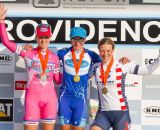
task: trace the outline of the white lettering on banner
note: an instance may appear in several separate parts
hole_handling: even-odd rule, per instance
[[[60,29],[63,23],[63,20],[58,20],[58,21],[53,32],[52,39],[53,40],[55,40],[57,36],[60,31]]]
[[[34,21],[32,20],[25,20],[21,21],[17,26],[17,30],[15,31],[19,33],[16,34],[20,37],[19,38],[25,41],[28,41],[35,40],[35,32],[32,36],[28,37],[24,36],[22,33],[22,29],[25,24],[29,24],[33,25],[34,28],[36,28],[38,24]]]
[[[114,28],[109,28],[109,29],[104,27],[104,25],[111,24],[109,25],[116,24],[117,24],[117,21],[112,21],[100,20],[99,23],[99,40],[104,37],[105,37],[104,32],[108,32],[106,33],[112,32],[116,32],[116,29]],[[117,38],[115,37],[110,37],[115,41],[117,41]]]
[[[136,41],[140,41],[140,21],[135,21],[135,31],[133,31],[129,24],[128,25],[127,21],[121,21],[121,41],[126,41],[126,32],[127,32],[131,35],[129,36],[133,36],[131,37]]]
[[[88,40],[92,40],[94,39],[99,40],[104,37],[110,37],[115,41],[121,42],[125,42],[128,41],[128,38],[131,38],[131,43],[133,38],[133,43],[135,42],[139,42],[143,41],[148,42],[159,42],[160,40],[160,32],[159,34],[158,30],[160,27],[160,22],[158,21],[147,21],[141,22],[141,20],[135,20],[130,23],[129,21],[125,20],[98,20],[96,19],[92,21],[92,20],[72,20],[65,19],[67,20],[57,20],[53,26],[54,26],[52,40],[58,40],[58,36],[62,36],[63,32],[65,37],[62,38],[65,39],[60,41],[64,42],[69,41],[70,39],[69,34],[70,36],[70,31],[71,27],[76,26],[87,26],[88,28],[88,35],[86,39]],[[26,24],[32,25],[35,29],[38,24],[39,23],[35,20],[21,20],[13,29],[13,22],[8,20],[5,20],[7,27],[6,29],[10,40],[15,40],[14,35],[12,35],[10,31],[14,31],[12,30],[15,28],[16,32],[15,32],[19,39],[23,41],[33,41],[35,38],[35,32],[31,32],[31,36],[25,36],[23,28]],[[46,20],[41,20],[38,22],[44,23],[48,23],[48,21]],[[154,34],[150,32],[154,30],[156,30]],[[152,28],[150,27],[154,27],[154,29]]]
[[[66,20],[65,28],[67,28],[69,29],[66,29],[66,33],[65,38],[68,42],[70,39],[70,33],[71,29],[70,28],[71,28],[71,24],[70,20]]]
[[[160,34],[155,38],[150,37],[149,34],[149,28],[154,25],[156,25],[159,29],[160,27],[160,22],[156,21],[153,21],[146,23],[146,25],[145,25],[143,30],[143,34],[146,39],[147,40],[153,42],[159,42],[160,40]]]
[[[8,32],[11,31],[13,28],[13,23],[11,21],[7,20],[5,20],[5,22],[7,25],[6,29],[8,36],[10,40],[14,40],[14,39],[10,33]]]

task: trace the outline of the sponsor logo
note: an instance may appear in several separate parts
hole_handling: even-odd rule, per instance
[[[72,60],[73,59],[69,59],[64,62],[70,67],[74,67]],[[80,68],[84,68],[88,66],[90,64],[86,61],[82,61],[82,63],[80,67]]]
[[[35,61],[32,61],[31,66],[32,68],[39,69],[41,68],[40,63]]]
[[[144,63],[145,61],[145,65],[148,65],[153,63],[156,59],[150,58],[151,59],[145,58]]]
[[[9,55],[4,54],[0,54],[0,62],[8,62],[12,60],[13,58]]]
[[[40,70],[41,68],[40,62],[34,61],[32,61],[31,64],[31,66],[33,69]],[[48,65],[47,63],[47,69],[49,70],[53,70],[54,68],[54,64],[49,63]]]
[[[33,6],[36,8],[56,8],[60,6],[60,0],[33,0]]]
[[[40,28],[41,32],[47,32],[49,30],[46,28],[41,28],[41,30]]]
[[[139,82],[135,82],[131,84],[125,84],[125,87],[137,87],[138,83]]]
[[[144,109],[144,111],[145,113],[153,115],[159,115],[160,113],[160,107],[155,106],[151,106]]]
[[[15,81],[15,90],[25,90],[27,87],[27,81]]]
[[[130,0],[104,0],[105,2],[109,2],[115,4],[119,4],[126,3]]]
[[[0,121],[8,121],[6,122],[10,121],[13,121],[13,99],[0,99]]]

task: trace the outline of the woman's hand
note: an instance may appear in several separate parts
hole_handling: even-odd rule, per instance
[[[7,10],[4,6],[4,5],[0,3],[0,23],[3,22],[4,22],[7,12]]]
[[[22,46],[22,48],[23,50],[28,51],[33,49],[33,46],[30,44],[28,43]]]
[[[121,57],[123,58],[119,59],[119,62],[124,65],[125,64],[130,63],[130,59],[126,57]]]

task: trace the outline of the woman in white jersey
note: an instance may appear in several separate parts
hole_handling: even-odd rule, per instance
[[[158,57],[155,61],[155,62],[147,66],[140,66],[131,62],[123,65],[118,61],[115,60],[113,56],[114,52],[115,45],[113,41],[109,38],[104,38],[99,41],[98,46],[99,52],[102,59],[102,63],[97,63],[93,68],[93,74],[95,74],[95,78],[98,90],[99,106],[95,119],[92,125],[91,130],[108,130],[113,127],[113,130],[129,130],[131,121],[128,108],[128,104],[126,100],[127,99],[125,95],[125,77],[127,73],[143,75],[144,74],[150,74],[159,66],[160,62],[160,58],[158,55]]]

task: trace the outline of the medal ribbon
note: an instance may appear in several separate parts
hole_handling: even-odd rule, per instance
[[[107,82],[107,79],[110,71],[113,64],[113,60],[114,61],[112,56],[110,63],[109,61],[109,63],[107,67],[106,72],[104,72],[103,65],[103,63],[101,63],[101,73],[100,77],[102,80],[103,85],[104,83],[104,88]]]
[[[72,59],[76,73],[76,75],[77,75],[81,65],[84,55],[84,48],[83,48],[81,53],[80,54],[79,61],[77,63],[76,59],[76,55],[74,50],[73,47],[71,51],[72,53]]]
[[[38,50],[38,56],[40,60],[42,69],[42,71],[41,75],[45,74],[45,70],[46,70],[49,57],[49,53],[48,55],[49,52],[47,48],[45,57],[42,56],[41,51],[38,47],[37,50],[38,48],[37,52]]]

